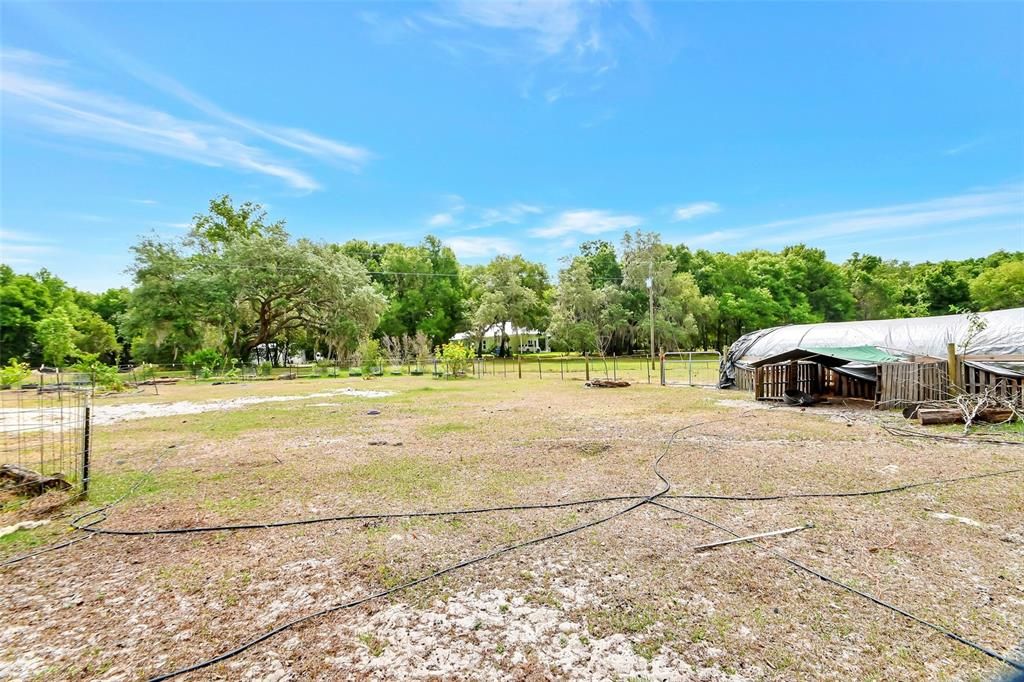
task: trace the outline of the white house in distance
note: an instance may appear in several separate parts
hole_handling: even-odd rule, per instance
[[[530,353],[545,352],[549,350],[547,334],[543,331],[506,326],[506,336],[509,341],[509,348],[513,351],[518,351],[522,353]],[[483,334],[483,353],[493,353],[498,347],[501,340],[501,325],[496,324],[486,329]],[[449,341],[462,343],[468,346],[475,352],[477,348],[478,336],[471,331],[456,333]]]

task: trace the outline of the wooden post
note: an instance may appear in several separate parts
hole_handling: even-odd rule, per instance
[[[565,381],[564,380],[564,358],[560,358],[560,372],[561,380]]]
[[[647,368],[647,381],[649,385],[651,382],[651,365],[652,363],[646,361],[646,359],[644,364],[645,364]]]
[[[666,385],[666,377],[665,356],[663,352],[659,354],[660,374],[660,383],[663,387]]]
[[[617,380],[617,354],[613,354],[613,380]]]
[[[954,342],[947,344],[947,358],[948,388],[950,396],[957,394],[958,378],[956,348]]]
[[[587,382],[591,381],[590,380],[590,373],[589,356],[584,352],[585,366],[585,377]]]
[[[538,366],[538,374],[540,379],[542,379],[542,366],[540,357],[537,358]]]
[[[517,360],[518,378],[522,380],[522,360],[521,356],[517,356]]]

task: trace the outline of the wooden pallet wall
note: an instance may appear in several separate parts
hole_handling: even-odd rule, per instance
[[[878,366],[877,392],[875,398],[876,406],[882,408],[897,408],[930,400],[945,400],[948,396],[948,363],[943,361],[924,363],[884,363]]]
[[[817,394],[822,392],[823,367],[817,363],[811,362],[792,362],[761,366],[754,370],[754,384],[755,400],[782,400],[784,393],[787,389],[797,389],[810,394]]]
[[[1000,397],[1013,399],[1020,405],[1024,406],[1024,379],[1007,377],[961,363],[959,367],[962,389],[969,394],[980,394],[987,390]]]

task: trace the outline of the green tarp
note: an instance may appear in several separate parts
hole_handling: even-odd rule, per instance
[[[868,364],[875,364],[893,362],[902,362],[904,358],[892,355],[876,347],[864,345],[866,346],[832,347],[820,347],[800,346],[800,350],[857,363]]]

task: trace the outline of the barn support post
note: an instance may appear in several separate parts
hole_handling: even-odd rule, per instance
[[[947,362],[948,384],[948,389],[951,397],[957,393],[958,380],[956,348],[954,342],[947,344]]]

